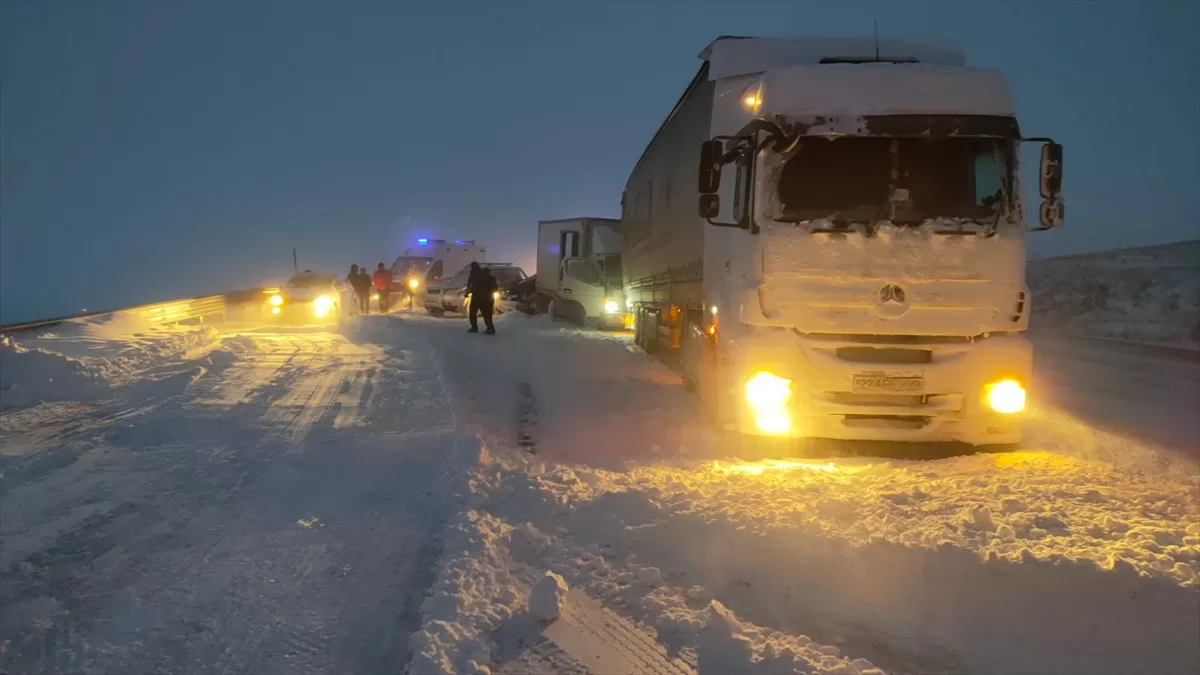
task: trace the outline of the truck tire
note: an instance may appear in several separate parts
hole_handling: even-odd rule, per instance
[[[649,354],[657,354],[659,345],[658,326],[659,328],[658,313],[655,311],[647,311],[645,314],[645,326],[643,330],[644,343],[643,348]]]
[[[427,312],[431,315],[436,317],[440,317],[444,315],[444,310],[439,308],[431,308],[427,307]]]

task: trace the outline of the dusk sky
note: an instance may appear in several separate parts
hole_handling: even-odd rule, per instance
[[[1030,237],[1040,255],[1200,238],[1200,2],[1172,2],[882,3],[416,2],[1,2],[0,20],[0,321],[7,322],[224,291],[287,278],[295,246],[303,266],[341,272],[351,263],[389,262],[418,236],[476,239],[488,247],[490,259],[519,262],[532,274],[536,220],[588,215],[618,217],[622,187],[640,153],[700,65],[696,54],[717,35],[871,34],[874,17],[883,36],[950,38],[966,47],[969,63],[1003,69],[1014,86],[1022,130],[1029,136],[1050,135],[1065,145],[1066,229]]]

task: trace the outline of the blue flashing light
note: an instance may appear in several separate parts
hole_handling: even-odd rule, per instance
[[[419,246],[424,246],[428,245],[428,241],[430,241],[426,238],[418,238],[417,242]]]
[[[465,241],[463,240],[457,240],[456,243],[457,245],[461,245],[465,244]]]

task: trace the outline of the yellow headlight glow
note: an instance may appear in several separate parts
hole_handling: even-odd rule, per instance
[[[492,294],[492,296],[494,301],[499,301],[500,297],[500,292],[495,290]]]
[[[791,429],[791,421],[786,405],[791,397],[791,380],[779,377],[765,371],[760,371],[746,382],[744,394],[755,415],[755,423],[758,429],[764,433],[777,434],[785,433]]]
[[[411,290],[416,290],[420,284],[419,280],[414,278],[409,280],[408,284]]]
[[[1006,379],[990,384],[985,388],[987,405],[995,412],[1003,414],[1014,414],[1023,411],[1026,406],[1026,391],[1017,380]]]
[[[606,298],[604,302],[604,311],[607,313],[614,313],[618,312],[620,308],[618,302],[614,300]]]
[[[269,297],[268,302],[271,306],[277,307],[283,304],[284,300],[282,296],[277,294]]]
[[[333,299],[327,295],[323,295],[314,299],[312,304],[314,316],[317,318],[322,318],[328,314],[333,307],[334,303]]]

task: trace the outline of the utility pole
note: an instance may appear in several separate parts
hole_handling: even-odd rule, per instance
[[[878,32],[877,19],[873,19],[874,34],[875,50],[875,59],[877,62],[880,60],[879,41]]]
[[[297,253],[294,247],[292,251],[293,255],[293,259],[294,275],[298,275],[299,274]]]

